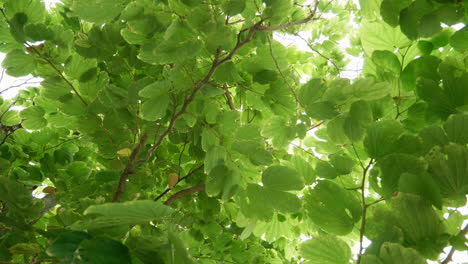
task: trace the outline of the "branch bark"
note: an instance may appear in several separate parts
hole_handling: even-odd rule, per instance
[[[456,250],[452,245],[452,247],[447,255],[447,257],[440,263],[443,264],[447,264],[451,262],[452,260],[453,254],[454,254]],[[466,225],[460,232],[458,235],[466,236],[465,235],[467,234],[468,230],[468,225]]]
[[[185,176],[180,178],[177,183],[176,185],[187,178],[191,175],[193,174],[204,167],[203,163],[202,165],[199,166],[189,171]],[[158,201],[160,199],[169,192],[170,192],[171,188],[166,188],[165,191],[164,191],[154,199],[154,201]]]
[[[127,180],[128,180],[129,175],[133,173],[134,167],[135,162],[136,164],[136,160],[139,155],[145,144],[147,139],[147,135],[145,133],[140,139],[138,143],[133,150],[130,156],[126,166],[119,180],[119,183],[116,191],[114,195],[113,202],[117,202],[121,200],[120,199],[125,189],[125,185]]]
[[[165,205],[169,206],[177,200],[185,196],[198,192],[205,190],[205,184],[202,184],[186,189],[180,191],[171,196],[169,199],[164,202],[164,206]]]

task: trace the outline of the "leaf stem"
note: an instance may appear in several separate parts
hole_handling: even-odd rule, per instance
[[[367,205],[365,201],[365,189],[366,177],[368,172],[370,168],[373,163],[373,159],[371,159],[367,165],[367,166],[363,168],[362,179],[361,185],[360,187],[361,191],[362,209],[362,216],[361,220],[360,233],[359,248],[358,255],[357,264],[360,264],[363,250],[363,242],[366,225],[366,215],[368,206]]]

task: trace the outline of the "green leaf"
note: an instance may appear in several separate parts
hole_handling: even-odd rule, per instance
[[[367,23],[363,23],[361,27],[361,39],[362,43],[365,53],[371,56],[374,50],[387,50],[393,52],[395,48],[399,48],[408,46],[412,42],[400,31],[399,27],[394,28],[390,26],[383,22],[369,22]]]
[[[256,219],[267,222],[270,221],[273,216],[274,209],[269,201],[269,199],[266,195],[264,188],[256,184],[248,184],[246,192],[246,197],[248,197],[248,201],[243,201],[240,206],[243,214],[247,217]]]
[[[329,162],[322,160],[318,160],[316,165],[315,169],[317,176],[323,177],[324,178],[333,179],[340,175],[340,174],[337,169],[332,166]]]
[[[330,162],[339,174],[342,175],[351,173],[354,166],[354,160],[350,158],[347,154],[334,153],[334,154],[329,155],[329,158]]]
[[[210,150],[206,153],[205,160],[205,167],[204,165],[205,172],[209,173],[210,171],[225,160],[226,156],[226,151],[224,147],[220,146],[214,146],[210,148]]]
[[[466,200],[465,195],[468,194],[468,147],[450,143],[442,149],[438,146],[434,147],[429,155],[429,172],[431,173],[434,180],[439,187],[443,198],[446,198]]]
[[[91,239],[85,240],[81,243],[79,248],[80,256],[85,262],[99,264],[124,264],[131,263],[130,253],[127,247],[119,242],[108,238],[102,237],[96,237]]]
[[[161,96],[152,98],[144,101],[141,107],[141,114],[143,119],[149,121],[155,121],[165,116],[167,108],[168,108],[170,100],[169,94],[166,94]]]
[[[382,157],[391,152],[393,145],[397,140],[400,135],[403,131],[403,129],[400,123],[396,121],[390,120],[384,120],[386,121],[377,122],[369,126],[367,130],[367,134],[364,140],[364,146],[366,150],[370,157],[374,158],[378,158]]]
[[[307,184],[311,184],[314,182],[316,175],[314,170],[308,161],[305,160],[297,156],[293,156],[290,160],[290,164],[292,168],[294,168],[301,176],[304,180],[306,185]]]
[[[79,231],[67,231],[60,234],[54,241],[47,249],[46,253],[52,256],[57,257],[62,259],[61,263],[65,263],[70,264],[74,262],[75,254],[76,251],[79,247],[82,241],[86,240],[92,237],[87,233]]]
[[[425,198],[430,201],[431,201],[433,205],[440,209],[442,208],[442,198],[438,187],[430,175],[426,174],[417,175],[404,172],[400,177],[398,187],[401,192],[413,193]]]
[[[298,94],[298,98],[300,102],[304,105],[310,105],[316,101],[322,96],[325,91],[326,87],[324,81],[320,79],[312,79],[302,86]]]
[[[20,117],[24,119],[22,123],[22,126],[27,129],[36,130],[44,127],[47,125],[47,121],[44,117],[45,112],[43,108],[39,106],[34,106],[27,108],[20,112]]]
[[[387,242],[382,245],[380,252],[381,252],[380,257],[383,264],[391,264],[395,263],[408,264],[427,264],[426,260],[415,250],[411,248],[406,248],[401,245],[397,243],[391,243]]]
[[[128,0],[98,0],[91,2],[84,0],[73,0],[71,8],[75,14],[77,14],[81,19],[99,24],[109,23],[119,15],[123,7],[127,4]]]
[[[171,232],[169,232],[169,245],[170,253],[168,257],[168,262],[166,263],[173,264],[191,264],[195,263],[189,256],[188,252],[187,251],[188,247],[185,244],[175,233]]]
[[[232,177],[232,172],[224,165],[219,165],[217,166],[211,170],[207,177],[205,182],[206,188],[206,192],[208,196],[216,196],[220,194],[223,190],[225,187],[227,177],[228,178]]]
[[[406,244],[415,248],[424,256],[430,258],[436,258],[445,245],[444,241],[439,241],[439,236],[443,233],[444,229],[441,221],[434,210],[430,202],[416,195],[412,194],[399,193],[397,197],[392,199],[392,207],[397,220],[403,231]]]
[[[285,191],[300,190],[304,188],[304,180],[302,176],[295,170],[289,167],[283,166],[271,166],[264,171],[262,175],[262,181],[265,187],[281,191]]]
[[[295,213],[300,211],[302,204],[300,199],[295,195],[291,193],[276,190],[268,188],[264,188],[265,197],[268,197],[268,201],[270,202],[272,207],[279,212],[284,213]]]
[[[320,236],[306,241],[301,244],[300,249],[302,256],[306,261],[305,263],[312,264],[348,264],[351,257],[351,250],[349,246],[343,241],[335,236],[327,235],[322,235]]]
[[[404,154],[390,154],[385,157],[378,162],[378,167],[382,173],[377,176],[382,180],[379,187],[373,184],[373,180],[375,182],[377,175],[371,176],[371,183],[374,189],[382,195],[385,196],[389,196],[393,194],[397,190],[400,177],[403,173],[410,173],[416,175],[422,175],[424,172],[427,165],[423,160],[416,157],[416,156]]]
[[[33,56],[25,53],[21,50],[16,49],[8,53],[2,63],[2,68],[6,69],[6,73],[11,76],[16,77],[26,76],[34,71],[36,66],[36,62]]]
[[[89,176],[90,176],[92,172],[88,165],[84,162],[80,161],[73,161],[68,167],[66,171],[72,178],[75,183],[79,183],[87,180]]]
[[[311,105],[306,106],[306,113],[311,117],[315,119],[322,120],[332,119],[333,118],[338,115],[338,113],[336,109],[336,105],[329,101],[323,101],[325,102],[320,102],[309,104]]]
[[[360,141],[364,136],[366,127],[373,121],[372,111],[370,105],[365,101],[361,100],[353,103],[347,116],[344,122],[344,132],[349,139],[353,142]]]
[[[376,66],[396,74],[400,74],[400,66],[401,68],[400,62],[398,58],[394,53],[387,50],[377,50],[372,53],[372,60],[376,65]]]
[[[380,9],[381,14],[384,21],[394,27],[398,26],[399,24],[400,11],[408,6],[411,2],[412,1],[406,0],[383,0]]]
[[[444,130],[446,131],[448,138],[451,142],[453,142],[461,144],[468,144],[468,115],[464,115],[458,114],[460,115],[456,115],[450,116],[450,118],[445,122],[444,126]]]
[[[305,207],[311,220],[321,228],[327,232],[338,235],[345,235],[351,232],[354,226],[359,220],[361,217],[361,205],[359,201],[355,196],[338,185],[328,180],[319,181],[319,182],[305,197]]]
[[[222,7],[227,16],[233,16],[242,13],[242,12],[245,8],[246,4],[245,5],[245,0],[228,0],[223,2]]]
[[[83,221],[79,221],[73,224],[72,228],[77,229],[111,227],[121,225],[132,225],[149,223],[150,221],[161,220],[170,216],[173,211],[170,207],[165,206],[157,202],[150,200],[137,200],[121,203],[108,203],[97,205],[92,205],[85,210],[84,214],[90,216],[90,220]]]
[[[456,50],[460,52],[466,51],[468,46],[468,27],[465,26],[465,27],[454,33],[450,39],[450,45]]]

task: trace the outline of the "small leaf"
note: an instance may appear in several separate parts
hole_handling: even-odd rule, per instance
[[[169,189],[171,189],[178,183],[179,179],[179,177],[177,173],[169,173],[168,176],[168,185]]]
[[[117,154],[122,157],[127,157],[131,155],[132,151],[130,148],[124,148],[119,150],[118,149]]]

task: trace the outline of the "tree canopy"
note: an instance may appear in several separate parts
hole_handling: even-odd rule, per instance
[[[432,260],[449,263],[454,252],[468,250],[463,212],[468,192],[468,49],[468,0],[361,0],[359,6],[352,1],[252,0],[66,0],[48,11],[41,0],[0,0],[0,52],[7,53],[2,65],[8,75],[18,77],[29,75],[42,78],[40,86],[25,89],[12,99],[0,99],[0,263],[80,263],[107,264],[202,263],[420,264]],[[363,69],[357,79],[342,78],[350,56],[363,57]],[[279,40],[289,37],[302,42],[308,51]],[[340,48],[345,40],[350,40],[347,50]]]

